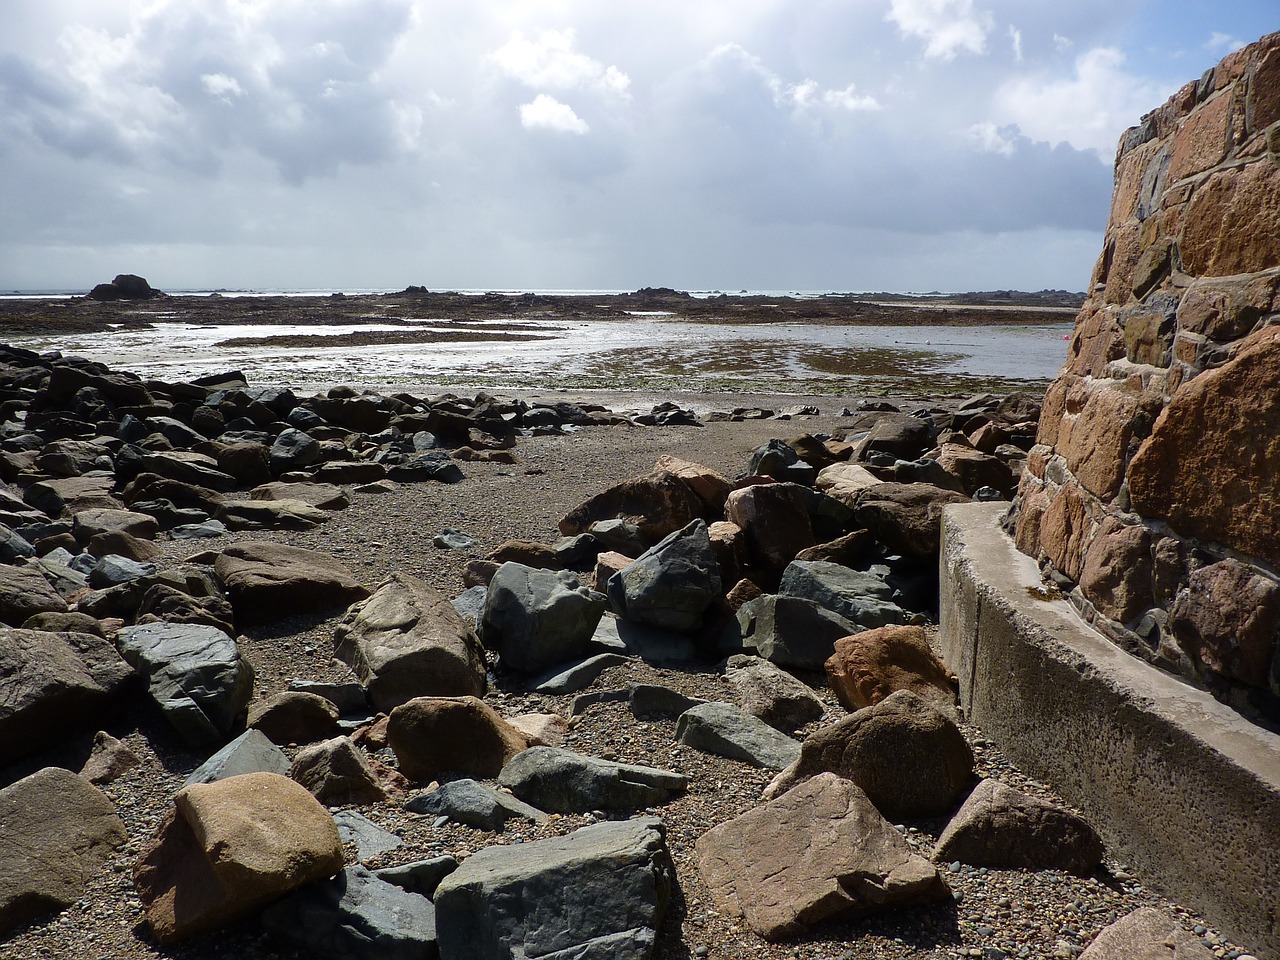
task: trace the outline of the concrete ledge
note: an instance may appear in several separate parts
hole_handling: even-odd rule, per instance
[[[1018,551],[998,526],[1006,504],[960,504],[945,508],[941,558],[941,653],[960,680],[961,701],[968,717],[1025,771],[1050,784],[1100,831],[1112,852],[1152,886],[1196,910],[1259,957],[1280,959],[1280,738],[1257,727],[1205,694],[1124,653],[1081,621],[1068,601],[1046,599],[1036,563]]]

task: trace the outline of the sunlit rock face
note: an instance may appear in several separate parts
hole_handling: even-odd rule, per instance
[[[1220,694],[1244,713],[1280,718],[1280,601],[1280,465],[1280,32],[1233,53],[1127,131],[1118,145],[1113,198],[1104,244],[1060,374],[1046,393],[1038,436],[1010,520],[1019,548],[1037,559],[1095,625],[1127,648]]]

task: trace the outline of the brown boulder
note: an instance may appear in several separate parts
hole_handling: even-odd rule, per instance
[[[1216,542],[1247,555],[1260,557],[1273,565],[1280,565],[1280,513],[1274,506],[1280,499],[1280,331],[1267,326],[1245,340],[1232,360],[1189,381],[1176,392],[1133,459],[1128,480],[1132,509],[1145,518],[1166,520],[1178,534]]]
[[[623,519],[638,526],[646,542],[654,544],[703,515],[703,503],[687,484],[675,474],[665,471],[656,471],[650,475],[631,479],[608,489],[586,501],[559,521],[559,532],[565,536],[574,536],[588,531],[592,523],[602,520]]]
[[[664,455],[656,460],[654,472],[668,472],[676,476],[689,487],[702,503],[708,515],[717,515],[723,512],[725,500],[733,487],[732,483],[720,473],[700,464],[668,455]]]
[[[249,500],[274,501],[299,500],[316,508],[332,511],[344,509],[351,504],[350,496],[339,487],[331,483],[275,481],[261,484],[249,491]]]
[[[62,613],[68,610],[67,604],[51,583],[35,567],[25,566],[0,565],[0,623],[16,626],[25,622],[32,616],[46,612]]]
[[[377,710],[386,712],[416,697],[447,696],[483,696],[487,688],[485,656],[472,625],[457,612],[449,598],[425,582],[403,574],[395,574],[381,584],[369,599],[352,606],[334,633],[335,655],[351,667]]]
[[[753,562],[761,567],[769,577],[776,579],[800,551],[817,543],[808,511],[805,488],[789,483],[762,483],[735,490],[728,497],[725,507],[726,518],[744,531]]]
[[[79,772],[79,776],[96,785],[108,783],[118,779],[141,765],[142,761],[128,745],[100,729],[95,735],[90,757]]]
[[[932,652],[923,628],[916,626],[885,626],[836,640],[834,653],[823,665],[831,686],[840,704],[851,711],[876,704],[898,690],[909,690],[945,713],[954,713],[956,695],[954,675]]]
[[[864,466],[854,463],[842,462],[826,467],[819,472],[815,482],[816,488],[850,506],[856,506],[858,496],[866,489],[882,482]]]
[[[127,510],[92,508],[75,513],[73,519],[72,530],[78,542],[85,544],[98,534],[119,531],[141,539],[154,539],[159,529],[157,521],[150,515]]]
[[[62,910],[86,895],[113,858],[113,849],[126,841],[127,833],[113,802],[83,778],[59,767],[47,767],[0,790],[0,931],[0,935],[53,910]]]
[[[1015,483],[1014,475],[1007,464],[999,458],[972,448],[953,443],[944,443],[936,460],[944,471],[957,479],[965,494],[972,496],[980,487],[991,487],[1007,497],[1012,494]]]
[[[297,753],[290,769],[290,777],[303,786],[322,803],[328,806],[366,805],[385,801],[387,792],[374,769],[357,746],[348,737],[337,737],[304,748]]]
[[[1064,486],[1043,511],[1039,523],[1040,547],[1056,568],[1072,580],[1080,580],[1083,563],[1083,547],[1088,531],[1089,522],[1084,499],[1074,487]]]
[[[299,886],[335,875],[343,866],[343,851],[337,827],[331,815],[304,787],[278,774],[254,773],[187,787],[175,795],[175,809],[168,814],[134,868],[134,883],[153,934],[165,945],[249,916],[260,907]]]
[[[797,553],[795,559],[799,561],[822,561],[836,563],[851,567],[856,567],[869,556],[874,546],[874,539],[868,530],[859,529],[833,540],[806,548]]]
[[[1201,940],[1175,922],[1169,915],[1155,908],[1143,907],[1102,929],[1080,956],[1080,960],[1212,960],[1216,956]]]
[[[730,657],[725,665],[725,679],[733,689],[739,704],[746,713],[756,717],[778,730],[789,733],[823,716],[825,709],[821,701],[807,685],[767,660],[754,656],[736,655]]]
[[[535,541],[521,540],[510,540],[499,545],[483,558],[499,565],[506,562],[516,562],[528,566],[543,569],[562,569],[563,563],[553,548]]]
[[[868,529],[876,539],[893,551],[907,557],[935,562],[939,552],[942,508],[947,504],[968,502],[969,498],[962,494],[926,483],[881,483],[863,490],[857,499],[856,516],[858,523]]]
[[[296,691],[283,691],[250,710],[246,726],[258,730],[276,744],[308,744],[331,732],[339,719],[339,708],[331,701],[316,694]]]
[[[347,568],[329,555],[305,549],[267,541],[243,541],[229,545],[219,554],[214,565],[215,572],[225,585],[239,623],[267,622],[296,614],[314,614],[345,606],[369,596],[369,590],[358,582]]]
[[[219,470],[234,477],[242,486],[255,485],[270,481],[272,476],[270,467],[269,446],[259,443],[244,442],[229,444],[214,443],[210,445],[212,455],[216,461]]]
[[[155,542],[137,537],[121,530],[115,530],[97,533],[87,542],[86,549],[94,557],[104,557],[108,555],[122,556],[143,563],[150,562],[162,556],[163,551]]]
[[[124,506],[113,494],[115,479],[110,475],[93,474],[93,475],[41,481],[27,486],[22,498],[29,504],[55,518],[64,515],[70,516],[87,509],[120,509]]]
[[[752,930],[769,941],[792,937],[825,920],[873,914],[895,906],[948,900],[950,891],[934,866],[910,850],[902,836],[883,818],[856,784],[824,772],[771,801],[708,831],[694,845],[699,872],[718,909],[731,916],[742,917]]]
[[[529,746],[527,737],[506,721],[492,708],[476,698],[467,696],[450,698],[417,698],[395,708],[390,715],[387,731],[388,741],[397,758],[401,772],[411,779],[421,781],[431,780],[448,771],[483,779],[496,777],[506,762]]]
[[[1170,613],[1169,626],[1180,647],[1197,662],[1225,677],[1261,687],[1267,685],[1280,629],[1280,584],[1237,561],[1229,559],[1194,570],[1178,593]]]
[[[897,691],[878,704],[860,710],[811,734],[803,743],[799,759],[780,774],[765,788],[764,799],[772,799],[804,780],[829,771],[857,783],[884,816],[897,820],[941,815],[949,811],[967,786],[974,769],[973,753],[954,721],[912,692]]]
[[[602,593],[606,591],[609,579],[614,575],[634,563],[634,559],[616,551],[606,551],[597,555],[593,574],[595,589]]]
[[[945,828],[934,850],[933,859],[939,862],[958,861],[962,863],[999,869],[1061,870],[1087,876],[1101,863],[1104,853],[1103,843],[1092,827],[1079,816],[992,779],[984,779],[973,791]]]

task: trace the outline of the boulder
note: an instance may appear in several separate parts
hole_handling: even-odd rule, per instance
[[[279,747],[258,730],[249,729],[220,749],[190,774],[183,783],[184,787],[199,783],[207,783],[251,773],[270,773],[287,776],[290,770],[290,761]]]
[[[39,481],[28,486],[22,495],[25,502],[54,518],[65,515],[70,516],[87,509],[121,509],[124,505],[114,496],[115,478],[110,474],[96,472],[81,476]]]
[[[89,585],[96,589],[108,588],[155,575],[158,569],[154,563],[141,563],[128,557],[114,554],[106,554],[93,566],[88,575]]]
[[[332,511],[344,509],[351,504],[350,496],[339,487],[330,483],[308,482],[284,482],[277,481],[260,484],[248,492],[250,500],[271,501],[298,500],[320,509]]]
[[[0,629],[0,765],[54,744],[71,733],[98,724],[110,710],[134,674],[110,642],[89,633],[56,633],[24,629]]]
[[[194,747],[223,742],[246,708],[252,695],[254,672],[233,639],[217,627],[199,624],[174,624],[157,622],[124,627],[116,637],[121,655],[148,681],[148,692],[177,731]]]
[[[894,601],[894,590],[881,574],[869,571],[856,571],[839,564],[822,561],[795,560],[786,567],[778,588],[778,595],[807,599],[865,629],[906,622],[910,615]]]
[[[221,552],[214,563],[215,572],[225,585],[239,623],[262,623],[297,614],[311,615],[345,606],[369,596],[369,592],[344,565],[326,554],[278,543],[263,541],[241,541],[230,545]]]
[[[497,775],[505,763],[527,747],[527,738],[508,723],[488,705],[472,696],[452,698],[416,698],[396,707],[390,715],[387,731],[389,745],[395,753],[401,773],[413,780],[427,781],[449,772],[487,779]]]
[[[150,515],[127,510],[94,508],[80,511],[73,516],[72,529],[78,542],[87,543],[97,534],[119,531],[141,539],[154,539],[159,529],[157,521]]]
[[[776,798],[793,786],[822,772],[832,772],[859,785],[883,815],[896,821],[947,814],[967,788],[974,769],[973,753],[954,721],[909,691],[898,691],[875,706],[866,707],[811,734],[802,745],[799,759],[775,778],[765,790],[765,799]]]
[[[742,917],[752,930],[769,941],[793,937],[826,920],[870,915],[892,907],[950,900],[950,890],[934,866],[910,850],[904,838],[885,820],[858,786],[831,773],[822,773],[774,799],[708,831],[694,845],[699,873],[718,909],[731,916]]]
[[[301,469],[316,463],[320,456],[320,446],[318,441],[309,434],[301,430],[291,427],[281,431],[271,446],[268,453],[271,471],[277,475]]]
[[[858,632],[858,626],[838,614],[828,610],[809,600],[786,596],[766,595],[759,600],[755,610],[755,624],[752,640],[760,656],[781,666],[807,670],[820,670],[833,651],[837,639]]]
[[[35,548],[27,539],[17,533],[10,527],[4,523],[0,523],[0,564],[14,564],[31,557],[36,557]]]
[[[702,502],[704,508],[708,515],[716,515],[723,512],[725,500],[732,488],[732,483],[722,474],[703,465],[668,455],[662,455],[655,463],[654,471],[672,473],[688,486]]]
[[[461,779],[448,782],[434,789],[417,795],[405,804],[405,810],[425,816],[438,817],[442,816],[479,830],[500,831],[508,819],[519,817],[534,821],[546,820],[547,814],[513,797],[470,779]]]
[[[547,571],[509,562],[501,565],[490,582],[478,635],[485,646],[496,651],[506,668],[527,673],[538,673],[552,666],[583,656],[606,607],[604,597],[581,586],[576,576],[567,571]]]
[[[385,853],[401,848],[404,844],[398,835],[382,828],[354,810],[342,810],[334,813],[334,820],[340,837],[344,845],[350,845],[355,847],[358,859],[362,862]]]
[[[856,507],[858,499],[863,491],[882,482],[880,478],[873,474],[864,466],[854,463],[842,462],[823,468],[816,478],[815,485],[817,489],[837,499],[851,507]]]
[[[1215,955],[1201,940],[1179,925],[1166,912],[1150,907],[1142,907],[1102,929],[1080,956],[1080,960],[1211,960]]]
[[[808,686],[767,660],[749,655],[730,656],[725,665],[725,678],[733,689],[739,703],[744,711],[780,731],[790,732],[822,717],[825,711],[823,703]]]
[[[360,865],[346,867],[337,877],[298,890],[262,911],[262,925],[278,939],[302,950],[308,957],[337,960],[433,960],[437,957],[435,911],[430,899],[379,878]]]
[[[1276,651],[1276,638],[1280,628],[1280,583],[1231,558],[1199,568],[1192,572],[1176,595],[1169,617],[1169,628],[1179,646],[1199,664],[1222,676],[1248,684],[1262,686],[1267,685]]]
[[[95,735],[90,755],[78,775],[95,785],[102,785],[116,780],[142,765],[142,759],[126,744],[100,729]]]
[[[323,804],[330,806],[366,805],[385,801],[387,794],[378,777],[357,746],[348,737],[337,737],[301,749],[295,756],[288,775],[304,787]]]
[[[713,754],[741,761],[766,769],[780,770],[799,759],[800,744],[758,718],[729,703],[710,702],[691,707],[679,716],[675,737],[679,743]]]
[[[916,626],[889,626],[861,632],[836,640],[833,655],[823,664],[829,681],[840,705],[851,711],[876,704],[898,690],[909,690],[944,713],[954,714],[956,691],[954,674],[933,654],[923,628]]]
[[[438,450],[428,450],[409,456],[400,462],[389,464],[386,469],[386,475],[390,480],[398,482],[419,482],[432,481],[444,483],[456,483],[466,479],[462,471],[446,451]]]
[[[300,500],[259,500],[229,499],[219,504],[216,510],[217,518],[231,530],[308,530],[327,522],[330,518],[327,511]]]
[[[1001,869],[1062,870],[1084,876],[1089,874],[1101,863],[1104,853],[1103,843],[1091,826],[1075,814],[995,780],[983,779],[945,827],[932,856],[938,862],[958,861],[971,865]]]
[[[511,717],[508,722],[525,736],[530,746],[562,746],[572,731],[568,721],[558,713],[528,713]]]
[[[374,875],[401,888],[432,899],[439,884],[445,876],[457,869],[459,863],[452,855],[442,855],[423,860],[415,861],[392,867],[386,867],[374,871]]]
[[[629,658],[619,653],[603,653],[566,666],[557,667],[528,683],[528,689],[539,693],[555,695],[570,693],[587,687],[609,668],[627,662]]]
[[[276,744],[309,744],[331,732],[339,719],[339,709],[329,700],[316,694],[297,691],[283,691],[251,709],[247,719],[247,727],[259,730]]]
[[[41,613],[52,612],[60,613],[68,610],[66,602],[46,577],[35,566],[20,566],[0,565],[0,622],[14,626],[20,625],[33,616]]]
[[[593,523],[599,520],[623,519],[638,526],[646,543],[655,543],[689,524],[703,514],[702,501],[678,475],[665,471],[657,471],[649,475],[629,480],[610,488],[586,501],[559,521],[559,532],[565,536],[572,536],[589,531]]]
[[[964,494],[971,497],[982,487],[993,488],[1006,498],[1010,497],[1016,488],[1016,477],[1008,465],[999,458],[964,445],[952,443],[943,443],[937,461],[941,468],[957,480]]]
[[[370,701],[378,711],[387,712],[416,697],[484,696],[487,686],[484,652],[472,627],[457,611],[449,599],[426,582],[398,572],[382,583],[370,598],[352,606],[334,633],[335,656],[349,665],[367,691]]]
[[[882,483],[862,490],[856,502],[856,520],[893,552],[907,557],[936,563],[940,544],[941,509],[947,504],[968,502],[968,498],[962,494],[928,484]]]
[[[441,881],[435,893],[440,960],[508,960],[512,957],[597,957],[615,960],[646,960],[652,955],[676,879],[660,821],[654,817],[589,825],[566,836],[479,850]]]
[[[0,936],[51,911],[65,909],[90,892],[115,855],[114,848],[124,843],[128,835],[112,801],[86,780],[60,767],[46,767],[0,790],[0,885]]]
[[[741,488],[732,492],[726,500],[725,517],[744,530],[752,560],[774,581],[799,551],[813,546],[817,543],[808,510],[805,488],[791,483],[764,483]]]
[[[664,803],[686,788],[687,778],[680,774],[644,766],[612,762],[552,747],[530,747],[509,760],[499,773],[499,784],[521,799],[539,809],[555,813],[583,812],[600,809],[642,809]]]
[[[936,445],[937,430],[932,418],[902,413],[882,413],[876,417],[875,421],[867,435],[858,445],[858,459],[865,459],[871,453],[886,453],[892,455],[896,460],[913,461]]]
[[[712,550],[706,524],[701,520],[695,520],[681,530],[671,534],[612,577],[608,584],[609,597],[616,611],[626,619],[669,630],[691,631],[700,624],[706,611],[722,594],[718,563]]]
[[[284,777],[268,773],[255,773],[183,788],[175,797],[175,805],[141,854],[134,871],[134,883],[152,933],[162,944],[170,944],[250,915],[262,906],[303,885],[333,876],[344,867],[341,841],[332,816],[304,787]]]

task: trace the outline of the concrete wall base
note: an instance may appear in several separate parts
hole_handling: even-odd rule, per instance
[[[1110,851],[1148,884],[1192,908],[1259,957],[1280,960],[1280,737],[1259,728],[1206,694],[1126,654],[1081,621],[1068,601],[1048,598],[1035,562],[1018,551],[999,525],[1005,504],[963,504],[946,507],[941,558],[941,654],[959,678],[963,710],[1021,769],[1053,786],[1066,801],[1079,808],[1105,839]]]

